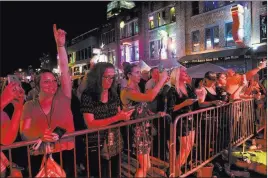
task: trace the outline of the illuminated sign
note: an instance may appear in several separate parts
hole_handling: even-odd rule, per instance
[[[233,38],[236,44],[244,46],[244,15],[244,11],[243,6],[242,6],[238,4],[231,7],[231,12],[233,20],[232,27],[232,32]]]
[[[102,51],[98,48],[93,48],[92,50],[94,51],[91,53],[96,54],[100,54],[101,52]]]
[[[118,15],[120,13],[120,9],[131,9],[135,7],[135,3],[131,1],[121,0],[120,1],[116,0],[111,2],[107,5],[107,18],[109,18],[115,15]]]

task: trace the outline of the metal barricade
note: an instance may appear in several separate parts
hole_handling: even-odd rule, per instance
[[[187,177],[206,165],[228,148],[230,150],[234,147],[239,145],[249,139],[254,135],[254,125],[256,118],[254,111],[254,101],[250,99],[248,100],[242,100],[216,107],[207,108],[184,114],[177,117],[171,127],[170,132],[171,137],[170,146],[170,168],[170,177]]]
[[[118,154],[119,162],[117,166],[119,170],[118,176],[123,177],[127,177],[131,176],[133,177],[136,171],[133,169],[139,168],[139,163],[136,159],[135,153],[131,152],[133,146],[137,148],[139,145],[134,146],[132,140],[134,136],[133,127],[141,126],[145,126],[147,130],[146,123],[150,123],[150,128],[154,123],[154,134],[149,134],[151,138],[150,157],[152,168],[148,170],[147,175],[154,177],[160,177],[158,176],[167,177],[166,172],[169,166],[165,156],[166,151],[166,147],[162,145],[166,145],[165,134],[165,128],[168,124],[168,120],[171,120],[171,116],[167,115],[163,118],[159,115],[150,116],[150,117],[132,120],[109,126],[98,129],[90,129],[79,131],[72,133],[65,134],[62,139],[67,138],[74,138],[74,141],[78,141],[79,137],[83,137],[85,147],[84,152],[78,149],[76,145],[72,151],[74,159],[73,163],[72,161],[74,175],[70,175],[77,177],[78,175],[78,167],[77,156],[82,155],[82,158],[85,163],[85,169],[83,175],[78,176],[85,176],[90,177],[91,175],[90,164],[98,164],[99,172],[98,177],[102,177],[102,170],[101,155],[103,146],[101,142],[101,132],[106,131],[113,129],[120,129],[123,137],[118,137],[120,143],[120,139],[123,139],[125,144],[124,150]],[[11,165],[14,160],[14,158],[12,154],[12,150],[18,148],[26,148],[24,154],[23,152],[19,153],[22,155],[25,154],[25,165],[19,165],[29,169],[23,172],[28,177],[32,177],[36,176],[35,173],[32,173],[32,167],[42,165],[34,165],[31,161],[34,156],[30,154],[30,146],[37,142],[35,141],[24,141],[22,142],[17,142],[11,145],[5,146],[1,146],[1,151],[7,151],[8,155],[7,157]],[[89,155],[89,147],[90,147],[88,138],[91,133],[98,133],[98,142],[97,147],[98,163],[94,162],[91,162],[91,159]],[[60,158],[58,163],[62,168],[66,163],[63,158],[63,150],[60,153]],[[112,177],[112,169],[111,159],[107,160],[109,169],[109,177]],[[107,138],[108,140],[110,135],[109,134]],[[10,168],[12,172],[12,165]]]

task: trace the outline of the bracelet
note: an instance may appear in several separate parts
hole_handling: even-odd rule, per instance
[[[61,46],[56,46],[59,47],[66,47],[63,45]]]

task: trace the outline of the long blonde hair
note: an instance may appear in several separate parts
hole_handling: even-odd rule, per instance
[[[178,83],[179,85],[180,75],[180,71],[182,68],[186,69],[185,67],[181,66],[180,67],[174,68],[171,73],[170,78],[171,87],[172,86],[174,86],[178,94],[181,95],[180,88],[179,90],[179,86]]]

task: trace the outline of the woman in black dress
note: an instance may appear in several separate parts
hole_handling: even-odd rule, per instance
[[[83,93],[81,97],[81,112],[83,113],[84,119],[86,124],[89,129],[97,128],[101,128],[121,121],[125,121],[129,120],[133,110],[125,112],[120,110],[120,101],[116,91],[115,80],[115,70],[113,65],[109,63],[102,63],[102,62],[95,65],[90,73],[88,73],[87,80],[87,88]],[[101,160],[98,159],[98,138],[97,133],[89,134],[89,158],[90,172],[91,176],[104,177],[110,177],[109,172],[109,161],[103,157],[104,155],[101,156]],[[121,137],[119,140],[120,134],[119,128],[115,128],[108,131],[100,131],[101,147],[101,151],[105,143],[108,147],[113,149],[115,153],[119,153],[122,148],[118,148],[118,144],[123,145],[117,142],[123,141]],[[111,155],[111,171],[113,177],[118,177],[119,164],[118,163],[118,154],[116,155]],[[101,166],[101,175],[99,175],[99,163]]]
[[[168,113],[172,116],[173,122],[176,118],[176,117],[182,114],[190,112],[196,109],[196,105],[194,105],[197,100],[194,91],[190,85],[186,83],[188,79],[188,76],[184,67],[179,67],[181,68],[176,68],[172,71],[170,80],[171,84],[171,87],[167,95],[167,107]],[[175,176],[179,176],[181,173],[181,167],[186,161],[192,149],[194,143],[195,135],[195,131],[193,126],[193,122],[192,118],[188,118],[178,122],[177,129],[177,134],[179,141],[179,145],[176,146],[177,150],[176,163]],[[169,133],[167,133],[168,139],[169,141]]]

